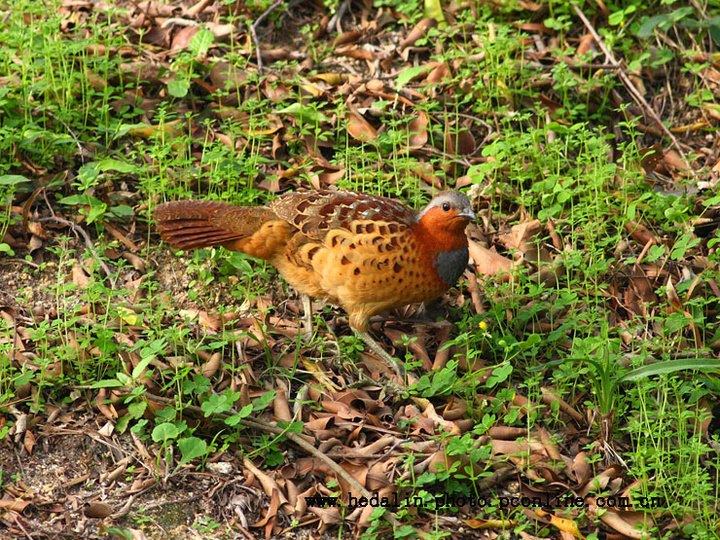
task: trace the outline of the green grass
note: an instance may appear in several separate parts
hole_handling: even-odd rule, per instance
[[[315,382],[300,360],[310,356],[347,382],[346,363],[357,360],[361,347],[329,307],[316,314],[316,335],[311,345],[283,335],[269,317],[297,318],[286,309],[293,296],[269,265],[218,248],[185,255],[186,265],[159,243],[149,220],[157,203],[182,198],[218,199],[246,205],[267,203],[277,190],[308,188],[332,177],[335,187],[385,194],[419,208],[430,198],[429,178],[448,189],[465,176],[479,196],[483,233],[510,260],[515,250],[526,258],[508,282],[497,276],[481,279],[484,313],[476,313],[470,301],[444,308],[454,326],[447,344],[454,356],[438,371],[418,371],[420,382],[405,394],[386,399],[393,413],[428,399],[438,410],[454,400],[463,404],[470,427],[462,434],[435,434],[446,454],[434,466],[414,475],[413,467],[429,457],[410,448],[398,463],[397,487],[431,501],[433,492],[470,496],[507,456],[492,456],[491,428],[512,427],[548,433],[565,457],[585,452],[597,476],[616,458],[623,462],[621,487],[661,501],[650,537],[669,538],[666,526],[682,521],[682,538],[718,538],[718,434],[706,431],[713,403],[717,401],[717,231],[700,235],[699,220],[713,214],[718,201],[694,188],[712,176],[699,164],[695,175],[647,173],[641,165],[646,148],[659,141],[646,135],[647,121],[629,101],[618,106],[613,93],[627,95],[612,70],[566,64],[585,30],[567,3],[548,2],[544,23],[557,39],[548,55],[538,60],[515,21],[534,22],[536,14],[515,6],[474,5],[447,28],[433,28],[417,42],[421,62],[448,62],[449,76],[431,84],[396,57],[392,76],[379,79],[382,94],[357,90],[360,81],[330,84],[316,75],[343,72],[329,37],[307,38],[312,69],[286,59],[270,64],[268,78],[258,77],[253,56],[201,29],[188,47],[167,58],[159,77],[151,68],[158,50],[134,40],[112,21],[131,6],[113,6],[114,13],[92,12],[71,28],[56,4],[22,2],[2,12],[0,60],[0,263],[23,257],[15,268],[31,282],[51,274],[52,310],[33,315],[31,299],[17,297],[24,319],[0,318],[0,403],[42,414],[46,407],[99,399],[117,411],[116,431],[131,432],[156,449],[164,468],[176,472],[190,464],[202,468],[210,457],[231,449],[273,472],[289,459],[285,437],[242,428],[242,420],[271,410],[282,378],[296,391]],[[636,69],[648,88],[645,98],[661,95],[664,87],[643,70],[664,70],[688,84],[677,99],[688,119],[718,105],[706,74],[711,62],[697,60],[694,50],[710,53],[718,7],[710,2],[707,13],[640,1],[612,3],[601,33],[630,72]],[[469,517],[506,520],[506,528],[550,538],[557,529],[495,504]],[[358,141],[347,128],[348,96],[356,92],[353,104],[379,132],[371,141]],[[413,535],[414,519],[459,513],[430,503],[424,510],[401,509],[396,536]],[[207,321],[190,313],[191,307],[239,317],[258,315],[260,304],[269,310],[257,323]],[[231,76],[211,94],[208,89],[215,60],[227,61],[244,76]],[[238,14],[223,11],[220,20],[245,25],[269,6],[259,3]],[[592,511],[572,514],[586,538],[600,538]],[[423,18],[422,7],[412,4],[392,30],[410,29]],[[647,248],[627,231],[632,223],[644,224],[658,240]],[[517,463],[522,482],[541,491],[547,479]],[[390,426],[411,440],[421,419],[409,416]],[[65,222],[53,221],[51,211],[75,222],[92,238],[93,252]],[[148,267],[133,270],[122,235],[133,242]],[[537,218],[541,233],[518,244],[520,226]],[[40,248],[11,246],[4,233],[16,238],[37,236]],[[582,413],[583,423],[573,422],[547,390]],[[206,378],[200,368],[219,352],[221,368]],[[382,537],[386,521],[375,515],[366,536]],[[47,235],[21,233],[27,221],[44,224]],[[476,153],[462,154],[451,142],[472,139]],[[412,364],[409,337],[396,355]],[[688,136],[689,156],[708,142]],[[0,438],[9,441],[12,415],[0,427]],[[277,366],[272,355],[291,358],[292,368]],[[619,494],[608,484],[593,491],[598,495]],[[384,35],[366,38],[375,45],[389,46]],[[24,351],[14,346],[19,319]],[[508,486],[500,483],[488,493],[501,497]],[[417,130],[417,118],[427,116],[426,134]],[[567,464],[545,464],[558,477]],[[669,128],[686,122],[668,113]],[[305,413],[322,407],[306,398]],[[424,134],[428,142],[419,149],[411,144]],[[430,537],[448,532],[440,521]],[[274,25],[290,24],[278,13]],[[281,426],[297,433],[296,422]],[[154,395],[170,400],[159,407]],[[714,138],[712,124],[702,134]]]

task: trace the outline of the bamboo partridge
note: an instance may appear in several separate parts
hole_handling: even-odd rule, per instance
[[[173,247],[186,250],[219,245],[270,262],[297,291],[312,298],[325,299],[342,307],[350,315],[350,325],[368,345],[397,371],[398,367],[392,358],[368,333],[370,317],[382,311],[412,303],[430,301],[440,296],[458,281],[468,262],[468,245],[465,228],[475,216],[468,198],[460,192],[448,191],[437,194],[423,210],[415,211],[392,199],[355,192],[323,190],[287,193],[263,207],[242,207],[220,202],[191,200],[165,203],[155,208],[154,215],[161,237]]]

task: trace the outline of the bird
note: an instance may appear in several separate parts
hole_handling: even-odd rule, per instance
[[[415,210],[393,199],[354,191],[308,190],[285,193],[264,206],[238,206],[220,201],[186,200],[167,202],[156,206],[153,215],[160,238],[176,249],[187,250],[219,246],[270,262],[284,279],[302,295],[306,318],[310,316],[310,298],[324,300],[339,306],[348,313],[350,326],[368,346],[400,375],[403,368],[368,334],[370,317],[384,311],[413,303],[428,302],[439,297],[455,284],[466,268],[469,258],[466,226],[477,219],[469,199],[459,191],[440,191],[423,209]]]

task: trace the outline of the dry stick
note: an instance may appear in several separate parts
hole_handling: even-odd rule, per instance
[[[256,48],[256,56],[258,68],[258,74],[262,76],[263,67],[261,50],[259,41],[258,41],[256,28],[271,14],[274,10],[285,2],[285,0],[278,0],[273,4],[262,14],[258,17],[254,23],[250,26],[250,30],[255,48]]]
[[[372,494],[354,478],[339,465],[325,454],[321,452],[303,438],[297,434],[283,429],[272,424],[264,423],[251,417],[245,417],[239,421],[243,426],[261,431],[284,436],[309,454],[317,458],[323,462],[341,477],[354,489],[369,500],[372,498]],[[146,392],[147,399],[156,400],[166,403],[172,403],[172,400]],[[386,520],[395,527],[399,527],[400,523],[392,513],[386,512]],[[204,416],[205,414],[201,408],[193,405],[185,405],[184,408]],[[224,414],[221,414],[220,417],[228,417]]]
[[[338,33],[343,33],[341,22],[341,20],[348,9],[349,8],[350,0],[344,0],[339,7],[336,12],[329,21],[327,26],[329,30],[334,30]]]
[[[604,44],[602,39],[582,11],[577,5],[573,4],[573,8],[577,14],[581,19],[606,57],[606,61],[617,68],[618,75],[623,83],[630,92],[633,98],[640,106],[644,108],[671,141],[673,145],[678,151],[683,160],[688,165],[688,169],[694,177],[696,173],[690,166],[686,156],[678,141],[672,133],[664,124],[631,81],[624,70]]]

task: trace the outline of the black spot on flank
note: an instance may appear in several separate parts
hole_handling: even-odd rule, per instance
[[[300,212],[304,212],[310,205],[310,201],[308,200],[303,200],[305,201],[301,201],[296,207],[296,210]]]
[[[304,216],[302,215],[298,215],[293,219],[293,223],[296,225],[300,225],[300,223],[304,220]]]
[[[399,245],[399,241],[398,237],[392,237],[390,240],[390,244],[394,247],[398,247]]]
[[[335,209],[335,205],[330,203],[330,204],[323,205],[318,212],[319,216],[330,216],[328,215],[334,214],[333,213]]]
[[[301,230],[302,233],[307,234],[310,232],[311,228],[311,224],[308,222],[307,222],[302,225],[300,230]]]
[[[388,226],[391,233],[397,233],[399,230],[399,226],[395,223],[390,223]]]
[[[375,225],[372,223],[370,223],[365,226],[365,232],[368,233],[373,233],[375,229]]]
[[[338,243],[338,236],[337,234],[333,236],[331,240],[331,245],[332,247],[336,247]]]
[[[393,271],[396,273],[398,273],[402,270],[402,266],[398,263],[396,262],[393,267]]]
[[[309,260],[312,261],[313,258],[320,248],[317,246],[309,250],[307,255]]]
[[[379,245],[378,246],[378,250],[381,254],[384,250],[384,246],[385,245],[381,244]]]
[[[325,222],[320,222],[317,227],[320,230],[324,230],[329,229],[329,224]]]
[[[375,236],[377,237],[373,237],[372,241],[371,241],[373,245],[375,245],[382,241],[382,237],[380,236]]]
[[[382,235],[387,235],[388,233],[388,227],[385,225],[380,225],[379,228],[379,233]]]
[[[353,270],[353,274],[357,276],[358,275],[360,274],[360,269],[361,268],[357,267]]]
[[[347,247],[350,249],[356,249],[356,247],[355,243],[349,243],[351,244]]]
[[[364,228],[362,224],[356,224],[354,228],[355,230],[355,234],[361,234],[364,232]]]
[[[346,257],[344,255],[341,260],[341,264],[344,265],[350,264],[350,260]]]
[[[403,282],[403,278],[399,278],[397,281],[397,284],[402,284]]]

